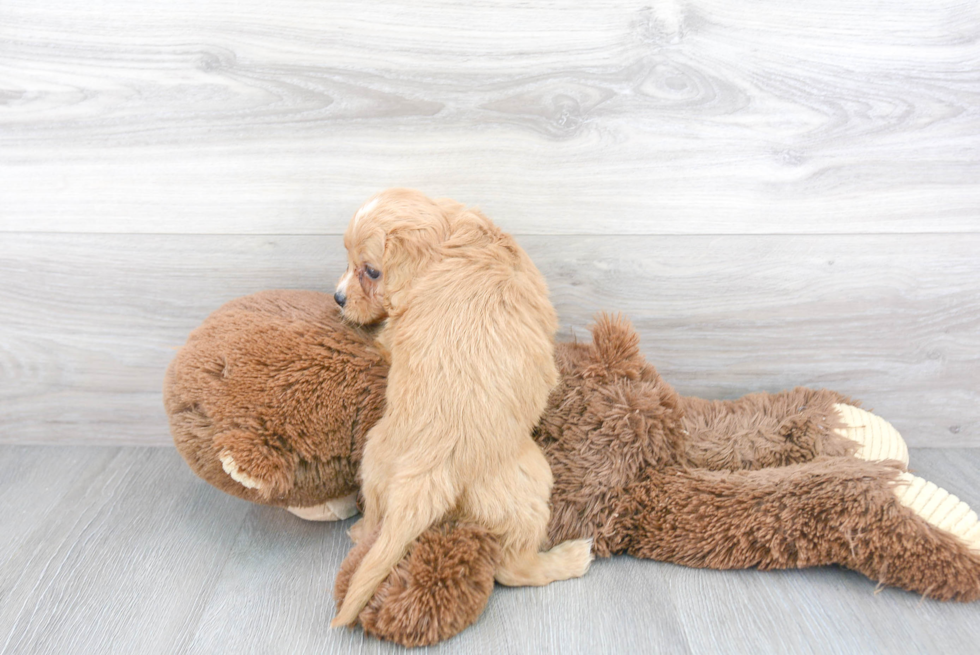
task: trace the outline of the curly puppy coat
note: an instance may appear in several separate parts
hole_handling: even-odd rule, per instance
[[[344,236],[350,264],[334,295],[348,321],[365,324],[386,320],[377,340],[391,357],[384,416],[368,434],[361,467],[364,517],[351,533],[356,540],[379,529],[377,538],[354,575],[333,626],[352,624],[379,584],[404,555],[409,545],[433,523],[449,515],[478,522],[500,538],[503,557],[494,577],[505,585],[540,585],[585,574],[592,557],[589,540],[567,541],[544,553],[538,550],[547,539],[552,472],[542,452],[530,436],[557,381],[553,338],[558,323],[543,278],[525,252],[483,214],[450,200],[433,200],[414,190],[391,189],[374,196],[355,214]]]

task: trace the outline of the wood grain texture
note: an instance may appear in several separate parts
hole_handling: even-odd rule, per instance
[[[913,446],[980,446],[980,235],[923,235],[773,236],[520,237],[546,277],[563,326],[561,338],[588,337],[585,327],[597,311],[621,311],[634,321],[649,359],[682,393],[718,398],[803,385],[832,388],[857,397],[894,424]],[[86,443],[164,445],[170,443],[159,393],[164,369],[189,332],[224,301],[268,288],[302,288],[331,291],[346,262],[340,237],[8,234],[0,242],[0,315],[0,443]]]
[[[748,7],[719,0],[621,0],[585,3],[409,1],[377,3],[345,2],[192,2],[188,0],[82,3],[75,0],[4,0],[0,22],[0,231],[299,234],[337,234],[366,195],[388,185],[409,185],[481,205],[507,229],[518,234],[710,234],[978,232],[980,216],[980,6],[960,0],[796,3],[766,0]]]
[[[29,484],[24,490],[36,492],[51,483],[68,491],[56,508],[37,513],[30,499],[14,509],[33,519],[19,545],[0,562],[3,602],[0,606],[0,653],[123,653],[146,652],[173,653],[183,651],[249,508],[211,491],[204,483],[187,474],[175,452],[168,449],[6,448],[2,457],[46,482]],[[75,480],[58,478],[57,471],[70,462],[81,471]],[[5,490],[18,482],[3,480]],[[5,529],[3,541],[15,536]]]
[[[345,532],[351,522],[308,524],[279,509],[251,505],[223,494],[195,478],[172,448],[57,448],[0,446],[0,473],[0,493],[0,654],[73,653],[394,653],[404,649],[346,630],[330,630],[332,581],[350,544]],[[482,617],[462,634],[425,652],[443,653],[746,653],[964,653],[974,651],[980,604],[937,603],[897,589],[876,590],[875,583],[858,574],[833,567],[778,572],[700,570],[626,557],[598,561],[584,578],[540,588],[496,588]],[[912,449],[911,460],[918,473],[958,495],[976,509],[980,504],[980,450]]]

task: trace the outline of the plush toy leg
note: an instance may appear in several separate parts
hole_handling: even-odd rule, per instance
[[[711,401],[693,397],[682,397],[684,440],[684,454],[690,466],[712,470],[751,470],[805,462],[820,456],[845,456],[855,452],[855,443],[836,431],[848,427],[837,408],[849,400],[832,390],[799,388],[777,393],[762,393],[750,394],[736,400]]]
[[[448,522],[429,529],[414,542],[408,553],[377,589],[366,607],[359,613],[358,620],[366,633],[409,647],[431,645],[455,635],[474,622],[483,611],[494,585],[494,572],[501,560],[497,541],[484,529],[472,524]],[[343,601],[351,578],[377,536],[376,532],[353,548],[343,563],[336,580],[334,595],[339,608]]]
[[[972,551],[980,555],[980,522],[976,513],[954,495],[930,482],[909,473],[902,473],[894,490],[899,502],[928,523],[955,536]]]
[[[978,531],[976,515],[957,499],[901,471],[897,462],[869,462],[854,458],[821,458],[810,463],[765,470],[729,473],[665,468],[630,488],[616,508],[617,519],[601,537],[609,540],[612,551],[697,567],[723,569],[757,567],[761,569],[794,568],[838,563],[861,572],[874,580],[941,600],[974,600],[980,598],[980,551],[976,550]]]
[[[310,521],[329,521],[344,520],[351,517],[357,513],[356,500],[357,496],[356,492],[344,497],[328,500],[318,505],[307,507],[287,507],[288,511],[298,517]]]
[[[856,442],[860,445],[854,456],[870,461],[877,461],[889,459],[900,461],[907,466],[909,462],[908,450],[904,441],[896,429],[885,420],[869,412],[851,405],[839,403],[834,405],[834,409],[839,413],[843,426],[834,430],[838,435]]]

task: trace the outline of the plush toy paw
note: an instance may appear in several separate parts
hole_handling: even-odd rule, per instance
[[[858,443],[859,447],[854,456],[867,461],[879,461],[889,459],[900,461],[907,466],[909,462],[908,449],[900,434],[890,423],[871,413],[850,405],[837,403],[833,406],[838,412],[845,427],[835,430],[837,434]]]
[[[281,450],[255,433],[244,430],[228,430],[216,436],[213,443],[223,470],[229,477],[248,489],[254,490],[267,499],[287,493],[293,488],[297,456],[294,452]]]
[[[356,492],[344,497],[330,500],[318,505],[307,507],[287,507],[288,511],[298,517],[310,521],[328,521],[345,520],[357,513],[356,500]]]
[[[965,503],[956,496],[930,482],[908,473],[901,473],[893,490],[900,503],[911,510],[921,518],[930,524],[955,536],[970,549],[980,554],[980,522],[976,513]]]
[[[223,470],[234,480],[247,488],[261,490],[263,485],[261,480],[253,478],[239,468],[231,453],[226,452],[221,454],[219,458],[221,462]]]

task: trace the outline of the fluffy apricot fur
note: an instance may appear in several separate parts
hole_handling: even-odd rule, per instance
[[[431,525],[447,517],[476,522],[498,538],[502,555],[494,577],[505,585],[539,585],[584,574],[591,560],[589,540],[563,542],[544,554],[539,550],[547,538],[552,473],[547,461],[531,435],[559,378],[554,360],[554,335],[558,322],[542,275],[518,244],[481,213],[450,200],[435,201],[416,191],[392,188],[370,199],[354,216],[344,237],[350,262],[335,295],[347,319],[357,323],[385,321],[377,339],[390,356],[385,414],[368,435],[360,471],[365,517],[351,532],[355,539],[377,532],[378,536],[353,575],[333,626],[352,624],[380,584],[403,557],[411,543]]]

